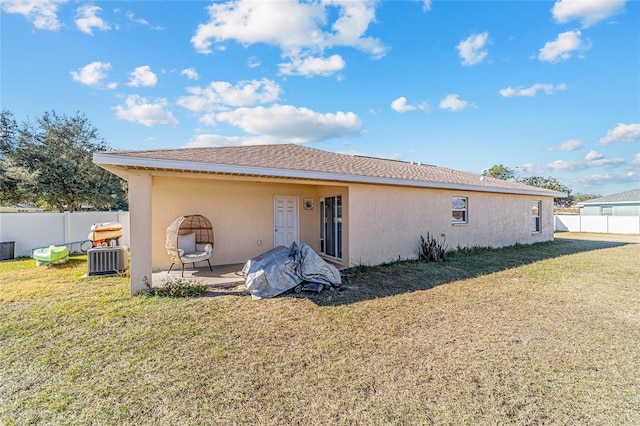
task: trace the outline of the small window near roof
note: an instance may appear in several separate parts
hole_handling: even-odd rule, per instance
[[[532,204],[532,233],[541,233],[541,201],[533,201]]]
[[[468,216],[468,199],[465,197],[452,197],[452,224],[463,224],[467,223]]]
[[[605,216],[609,216],[613,215],[613,206],[602,206],[601,209],[601,215]]]

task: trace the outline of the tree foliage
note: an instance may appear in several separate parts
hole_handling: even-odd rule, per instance
[[[0,122],[2,128],[0,132],[0,201],[32,203],[44,207],[52,207],[60,211],[77,211],[85,204],[97,209],[127,209],[126,182],[92,163],[92,153],[110,149],[99,136],[97,129],[92,126],[86,117],[78,113],[74,116],[58,115],[55,111],[45,112],[35,125],[26,121],[22,126],[18,126],[10,112],[3,110]]]
[[[568,197],[558,198],[554,198],[554,204],[559,207],[568,207],[576,203],[585,200],[583,199],[576,201],[577,194],[576,196],[571,195],[572,190],[557,179],[552,177],[532,176],[521,178],[517,177],[514,170],[501,164],[497,164],[482,172],[484,176],[486,176],[504,180],[511,180],[528,185],[557,191],[566,193]],[[597,196],[586,196],[589,197],[594,198]]]
[[[589,194],[578,193],[576,194],[571,196],[571,205],[575,205],[579,203],[597,198],[601,197],[601,195]]]
[[[534,176],[530,176],[520,180],[521,183],[532,186],[549,189],[566,193],[567,195],[566,197],[556,198],[554,200],[554,204],[559,207],[567,207],[571,205],[571,189],[565,185],[561,183],[558,179],[551,177]]]
[[[516,180],[515,171],[501,164],[493,166],[487,170],[483,171],[483,176],[492,177],[503,180]]]

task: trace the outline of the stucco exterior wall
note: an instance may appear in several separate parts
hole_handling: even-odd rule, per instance
[[[191,214],[200,214],[209,218],[214,228],[215,245],[211,263],[215,265],[242,263],[274,247],[274,196],[298,196],[299,229],[300,243],[306,242],[316,249],[318,245],[318,214],[317,201],[320,190],[317,185],[293,184],[242,180],[189,177],[153,176],[152,219],[152,239],[153,253],[152,264],[154,270],[167,269],[171,263],[165,251],[165,232],[170,223],[179,216]],[[313,198],[316,202],[313,210],[304,210],[302,205],[304,198]]]
[[[611,216],[640,216],[640,204],[635,205],[630,203],[631,204],[605,204],[607,203],[599,205],[586,205],[580,209],[580,214],[584,216],[600,216],[602,213],[602,207],[606,206],[611,208]]]
[[[417,257],[420,237],[428,232],[440,239],[444,237],[449,248],[479,246],[503,247],[518,243],[529,244],[553,239],[553,199],[549,197],[485,193],[464,191],[368,185],[351,185],[349,197],[349,259],[351,265],[371,265],[403,259],[413,259]],[[468,197],[468,224],[452,224],[452,197]],[[531,210],[533,200],[542,201],[542,232],[534,235],[531,230],[532,220]]]

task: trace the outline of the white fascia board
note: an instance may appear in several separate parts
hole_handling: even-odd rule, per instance
[[[591,202],[593,203],[587,202],[578,203],[575,205],[580,206],[594,206],[611,205],[632,204],[632,205],[639,204],[640,202],[640,201],[627,201],[609,202],[606,201],[602,202]]]
[[[500,188],[478,185],[457,184],[453,183],[427,181],[346,174],[336,173],[248,166],[182,161],[122,156],[111,154],[93,153],[93,162],[98,164],[155,169],[190,171],[214,173],[266,176],[276,178],[295,178],[316,180],[387,185],[474,191],[528,195],[544,196],[557,198],[566,197],[567,193],[507,188]]]

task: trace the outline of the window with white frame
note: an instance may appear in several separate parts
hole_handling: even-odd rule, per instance
[[[532,233],[542,233],[541,226],[541,201],[536,200],[532,202]]]
[[[465,197],[452,197],[452,224],[466,224],[468,221],[468,199]]]
[[[613,215],[613,206],[601,206],[601,215],[605,216],[609,216]]]

